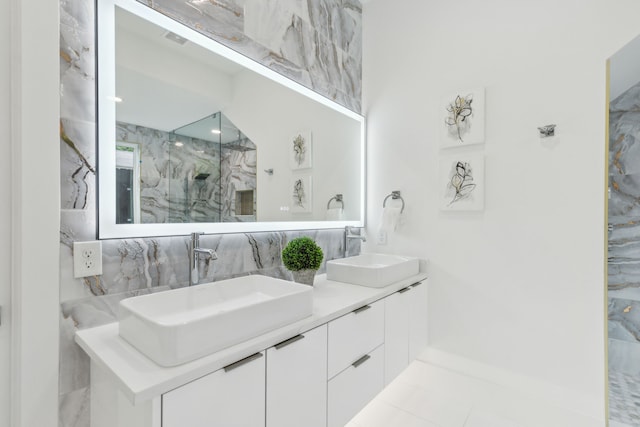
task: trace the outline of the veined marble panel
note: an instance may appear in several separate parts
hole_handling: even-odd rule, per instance
[[[247,221],[256,221],[255,211],[256,201],[256,197],[254,194],[253,215],[247,217],[238,217],[235,212],[236,198],[236,191],[257,190],[256,172],[257,168],[257,149],[242,151],[223,147],[222,152],[221,172],[222,206],[222,218],[223,222]]]
[[[640,343],[640,301],[627,300],[614,298],[609,298],[608,305],[608,324],[609,338],[625,341]]]
[[[608,284],[609,292],[616,291],[628,288],[640,288],[640,218],[627,218],[626,223],[619,220],[625,217],[619,217],[617,221],[613,221],[610,226],[608,241]]]
[[[90,122],[84,122],[67,119],[60,119],[60,140],[61,152],[60,156],[61,170],[61,209],[92,209],[95,205],[96,172],[95,149],[95,124]]]
[[[307,0],[280,1],[246,0],[244,6],[244,31],[247,36],[253,40],[274,52],[280,51],[284,36],[291,24],[295,16],[310,24],[308,5]]]
[[[95,76],[94,19],[95,13],[94,2],[78,0],[61,0],[60,5],[60,72],[61,118],[90,122],[95,122],[96,118],[95,109]]]
[[[614,220],[618,220],[628,218],[640,218],[640,173],[635,174],[617,175],[610,175],[609,179],[610,195],[608,212],[610,217]]]
[[[117,123],[116,140],[139,144],[141,157],[140,178],[141,223],[154,223],[215,222],[220,220],[220,155],[218,144],[203,140],[182,136],[174,136],[167,132],[131,124]],[[204,179],[197,179],[200,174],[209,175]],[[178,148],[174,143],[178,141],[184,144]]]
[[[621,372],[630,375],[640,375],[640,344],[628,341],[613,339],[608,339],[608,351],[609,369],[610,371]]]
[[[609,171],[610,175],[627,175],[640,173],[640,82],[622,94],[615,100],[610,103],[610,109],[609,128],[610,138],[609,142],[610,146]]]
[[[85,387],[59,396],[59,414],[58,427],[89,427],[90,423],[90,387]]]

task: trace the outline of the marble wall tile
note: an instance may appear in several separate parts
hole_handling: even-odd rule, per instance
[[[613,339],[608,339],[608,351],[609,369],[616,372],[621,372],[630,375],[640,375],[640,344],[628,341]]]
[[[608,212],[609,231],[608,240],[608,307],[609,367],[610,371],[636,375],[640,372],[640,107],[640,82],[610,103],[609,180],[610,197]]]
[[[614,298],[609,298],[608,305],[608,322],[609,338],[639,343],[640,345],[640,301],[629,300]]]
[[[620,223],[613,221],[610,226],[610,230],[608,240],[608,284],[609,292],[612,292],[627,288],[640,288],[640,218],[634,219],[626,218],[626,222],[619,221]],[[616,296],[612,294],[609,296]]]
[[[246,150],[230,149],[223,147],[221,155],[221,187],[222,191],[221,200],[221,217],[223,222],[244,221],[256,221],[256,203],[257,179],[256,175],[257,167],[257,149]],[[254,191],[254,201],[252,209],[252,215],[240,217],[235,214],[241,214],[236,211],[236,191]]]
[[[60,143],[61,149],[60,153],[61,173],[61,209],[87,209],[95,206],[96,171],[95,140],[96,123],[65,119],[60,119]]]
[[[60,78],[61,108],[61,117],[78,121],[95,122],[95,49],[94,22],[95,10],[93,1],[81,0],[61,0],[60,5]]]
[[[59,414],[58,427],[88,427],[90,424],[90,389],[87,387],[69,393],[61,394],[59,397]]]

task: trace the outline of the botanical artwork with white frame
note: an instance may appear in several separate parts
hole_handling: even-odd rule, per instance
[[[442,144],[445,148],[471,145],[484,143],[485,135],[485,90],[483,88],[466,91],[460,91],[454,94],[444,97],[442,103]]]
[[[306,169],[312,167],[312,134],[310,130],[308,131],[304,131],[298,132],[291,137],[290,146],[290,164],[292,170]]]
[[[441,157],[440,170],[441,208],[446,211],[482,211],[484,208],[484,193],[485,189],[484,170],[484,155],[477,153],[470,154],[461,154],[453,156]]]
[[[312,184],[311,175],[292,176],[290,188],[291,190],[291,201],[292,205],[291,210],[294,213],[308,213],[312,212]]]

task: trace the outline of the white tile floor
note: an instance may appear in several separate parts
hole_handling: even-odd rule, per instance
[[[594,419],[559,408],[540,400],[533,400],[525,395],[492,383],[467,376],[416,360],[345,427],[603,427]]]

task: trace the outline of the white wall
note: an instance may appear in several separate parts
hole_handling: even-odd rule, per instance
[[[59,274],[60,153],[59,140],[59,2],[45,1],[11,0],[11,136],[10,140],[11,188],[11,237],[12,331],[12,427],[52,427],[58,425],[58,410]]]
[[[0,305],[2,309],[0,331],[0,377],[6,380],[0,381],[0,426],[10,426],[10,388],[11,382],[6,379],[10,378],[10,310],[11,262],[11,206],[8,202],[11,198],[11,165],[10,161],[11,143],[10,113],[11,101],[10,96],[2,96],[0,103],[0,137],[2,152],[6,154],[0,157],[0,198],[3,202],[0,207],[0,233],[3,237],[0,241]],[[10,58],[11,45],[10,40],[10,22],[11,14],[4,12],[0,18],[0,58]],[[10,60],[2,60],[0,64],[0,93],[10,94]]]
[[[600,418],[604,417],[605,342],[604,290],[605,94],[605,60],[640,31],[637,21],[640,3],[628,0],[544,0],[532,2],[462,0],[457,2],[408,0],[376,1],[364,5],[363,104],[368,123],[368,231],[371,236],[378,227],[382,200],[391,190],[401,190],[407,205],[404,226],[381,247],[370,238],[365,250],[410,254],[430,259],[430,347],[576,391],[583,398],[581,410]],[[439,130],[444,118],[439,108],[443,94],[486,86],[486,147],[468,151],[484,151],[486,158],[486,186],[485,209],[482,213],[446,213],[439,211],[438,178]],[[558,124],[556,140],[543,143],[538,139],[536,127],[552,123]]]

